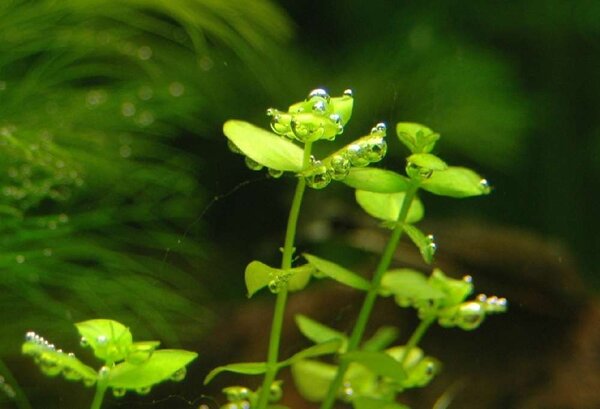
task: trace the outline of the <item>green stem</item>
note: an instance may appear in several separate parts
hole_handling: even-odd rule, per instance
[[[267,362],[267,370],[264,377],[257,404],[257,409],[265,409],[268,403],[271,385],[274,381],[278,370],[278,357],[285,309],[288,293],[287,288],[283,287],[277,294],[273,318],[270,335]],[[307,183],[303,177],[299,177],[288,218],[281,265],[281,269],[290,269],[292,266],[292,259],[295,251],[294,244],[298,220],[304,192]],[[303,168],[309,167],[312,143],[305,143],[304,151]]]
[[[391,235],[387,243],[376,270],[372,279],[370,288],[365,298],[349,340],[347,349],[348,353],[357,349],[362,339],[369,319],[376,300],[383,275],[387,271],[389,267],[398,244],[402,236],[404,227],[410,207],[416,195],[419,185],[414,183],[407,190],[397,221],[396,226]],[[336,375],[329,388],[326,397],[321,406],[321,409],[331,409],[337,396],[338,391],[342,385],[344,375],[348,368],[349,363],[344,361],[340,363]]]
[[[404,366],[409,356],[411,350],[416,347],[428,329],[435,320],[435,316],[424,319],[420,323],[413,333],[405,346],[403,354],[399,360],[402,366]]]
[[[96,389],[94,397],[94,399],[90,408],[91,409],[100,409],[102,404],[105,393],[108,386],[107,381],[105,380],[98,380],[96,384]]]
[[[28,400],[26,396],[18,384],[12,373],[2,360],[0,358],[0,373],[4,379],[5,383],[11,387],[14,392],[14,396],[11,397],[19,409],[32,409],[31,405]]]

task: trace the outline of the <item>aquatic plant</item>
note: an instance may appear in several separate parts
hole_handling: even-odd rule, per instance
[[[106,319],[94,319],[75,324],[81,337],[80,342],[81,346],[91,348],[97,358],[103,361],[103,365],[97,370],[83,363],[72,353],[67,353],[34,332],[28,332],[22,347],[22,353],[31,356],[44,374],[52,377],[61,375],[66,380],[80,382],[87,387],[95,386],[95,394],[90,409],[100,409],[106,391],[109,387],[115,397],[123,397],[129,390],[141,395],[147,395],[154,385],[168,380],[180,381],[185,378],[187,365],[198,356],[195,352],[173,349],[158,349],[160,341],[148,341],[134,342],[130,330],[119,322]]]
[[[305,100],[291,105],[286,112],[271,108],[266,113],[271,119],[272,133],[240,120],[228,120],[223,127],[231,151],[243,155],[248,168],[257,171],[264,169],[275,179],[290,171],[297,177],[297,183],[289,214],[280,267],[274,267],[257,260],[251,261],[245,269],[245,282],[249,298],[266,287],[276,298],[266,361],[234,363],[214,368],[205,379],[206,384],[222,372],[264,376],[261,387],[255,391],[243,386],[234,386],[223,389],[228,400],[223,409],[256,408],[282,408],[277,403],[282,395],[278,372],[289,365],[299,392],[311,401],[322,402],[321,409],[330,409],[337,398],[349,403],[356,409],[407,408],[395,400],[404,389],[426,386],[440,369],[439,360],[425,354],[417,345],[434,321],[442,326],[471,330],[477,328],[488,314],[503,312],[507,306],[507,299],[480,294],[475,299],[467,300],[473,291],[472,277],[453,279],[436,267],[429,277],[411,268],[390,269],[392,257],[404,232],[419,250],[425,262],[431,265],[437,248],[433,235],[427,235],[414,225],[424,217],[424,207],[419,197],[420,189],[437,195],[461,198],[488,194],[491,190],[487,181],[470,169],[450,165],[432,153],[440,135],[427,127],[414,123],[397,123],[396,130],[399,140],[411,151],[406,160],[405,176],[393,171],[367,167],[383,159],[387,151],[385,123],[378,123],[369,133],[322,159],[311,156],[313,144],[333,140],[342,133],[352,114],[353,96],[349,89],[338,97],[331,97],[324,89],[314,89]],[[381,221],[382,226],[393,230],[371,280],[329,260],[310,254],[296,254],[294,242],[305,187],[321,190],[334,181],[340,181],[355,189],[356,201],[368,214]],[[366,293],[359,315],[349,336],[302,315],[295,317],[299,331],[316,344],[281,360],[279,354],[284,313],[289,292],[301,291],[312,278],[327,278]],[[370,340],[362,341],[374,304],[378,297],[393,297],[398,306],[415,308],[421,322],[405,344],[391,346],[397,336],[395,328],[381,328]],[[324,363],[314,358],[332,354],[339,364]]]

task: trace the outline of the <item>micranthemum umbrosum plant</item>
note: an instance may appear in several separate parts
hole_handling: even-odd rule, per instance
[[[90,409],[100,409],[106,390],[110,387],[115,397],[123,397],[127,391],[133,391],[141,395],[148,394],[154,385],[168,380],[181,381],[185,377],[187,365],[198,356],[195,352],[173,349],[157,349],[160,341],[149,341],[133,342],[132,335],[128,328],[116,321],[105,319],[94,319],[75,324],[81,337],[81,347],[90,347],[94,353],[104,364],[97,370],[83,363],[72,353],[66,353],[32,331],[27,333],[21,351],[26,355],[32,356],[44,374],[50,376],[63,376],[66,380],[82,382],[87,388],[95,385],[95,395]]]
[[[262,385],[256,392],[242,386],[234,386],[224,389],[228,402],[222,407],[227,409],[248,408],[259,409],[284,407],[276,403],[282,397],[280,382],[275,379],[279,370],[290,365],[299,392],[309,400],[322,403],[321,409],[330,409],[338,398],[358,409],[401,409],[407,407],[397,402],[398,395],[405,389],[426,386],[440,368],[437,359],[425,355],[417,345],[429,327],[436,321],[443,326],[472,330],[479,326],[487,314],[505,311],[507,303],[504,298],[481,295],[467,302],[467,298],[473,291],[472,278],[452,279],[436,268],[429,278],[413,269],[390,269],[391,259],[404,232],[420,250],[425,263],[432,263],[436,247],[433,236],[425,234],[413,224],[423,219],[424,207],[418,196],[419,189],[439,195],[460,198],[490,193],[488,182],[470,169],[450,166],[431,152],[440,136],[427,127],[413,123],[399,123],[396,129],[399,139],[410,151],[404,176],[392,171],[366,167],[383,159],[387,149],[385,124],[379,123],[367,134],[321,160],[311,156],[312,144],[322,140],[332,140],[342,132],[351,115],[353,103],[352,93],[348,90],[340,97],[332,98],[323,89],[315,89],[303,101],[293,104],[284,112],[272,108],[267,111],[274,134],[242,121],[232,120],[225,123],[224,132],[233,151],[245,155],[247,166],[254,170],[266,168],[271,176],[278,177],[285,172],[293,172],[298,179],[286,230],[281,267],[271,267],[259,261],[250,261],[244,273],[249,296],[266,287],[277,296],[266,362],[235,363],[216,368],[207,375],[205,383],[224,371],[253,375],[264,375]],[[336,180],[356,189],[356,201],[367,213],[380,220],[392,232],[371,281],[337,264],[311,254],[302,254],[305,262],[293,266],[295,234],[303,195],[306,186],[321,190]],[[295,317],[300,331],[316,344],[282,360],[278,357],[284,313],[288,292],[302,290],[312,277],[329,278],[366,293],[363,305],[350,336],[301,315]],[[398,332],[392,328],[381,328],[370,340],[362,341],[376,298],[392,296],[400,307],[415,307],[422,322],[404,345],[392,346]],[[338,365],[321,362],[313,358],[333,354]]]

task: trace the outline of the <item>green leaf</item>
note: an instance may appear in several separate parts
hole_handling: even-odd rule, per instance
[[[389,326],[385,326],[378,329],[374,335],[363,344],[362,350],[369,351],[380,351],[384,349],[397,339],[398,335],[398,329],[394,327]]]
[[[330,385],[335,376],[337,371],[337,367],[329,364],[311,360],[301,360],[292,365],[291,370],[295,385],[299,393],[307,400],[313,402],[318,402],[324,400]]]
[[[313,266],[309,264],[305,264],[305,265],[294,268],[289,271],[293,273],[292,274],[287,285],[287,289],[292,292],[301,290],[306,287],[311,277],[316,270]]]
[[[224,134],[231,140],[238,149],[251,159],[260,164],[269,168],[282,171],[300,172],[303,167],[303,150],[293,143],[275,134],[243,121],[235,120],[229,120],[224,124],[223,129]]]
[[[470,277],[467,276],[462,279],[455,279],[445,275],[442,270],[435,268],[428,280],[429,284],[433,287],[444,293],[444,296],[440,307],[448,307],[457,305],[463,302],[473,291],[473,285]]]
[[[400,382],[406,378],[406,374],[401,364],[392,357],[384,352],[364,351],[352,351],[341,356],[341,359],[345,361],[358,363],[364,366],[374,373],[381,376],[387,377],[395,381]]]
[[[382,169],[368,168],[351,168],[346,178],[342,181],[347,185],[359,190],[381,193],[393,193],[406,191],[410,184],[410,180],[404,176],[392,171]]]
[[[305,349],[293,355],[289,358],[279,364],[280,367],[287,366],[299,361],[306,359],[324,355],[336,353],[340,348],[343,342],[339,339],[334,339],[327,341],[323,342]]]
[[[448,165],[444,161],[438,157],[432,154],[426,153],[417,153],[412,155],[407,158],[407,162],[415,165],[419,167],[428,169],[436,171],[448,169]]]
[[[469,169],[461,167],[454,167],[450,166],[445,170],[435,172],[427,179],[422,182],[421,186],[425,190],[438,195],[459,198],[489,194],[490,188],[486,180],[481,178],[477,173]]]
[[[132,335],[128,328],[116,321],[107,319],[95,319],[74,324],[82,338],[82,344],[87,344],[93,349],[95,356],[103,360],[108,363],[113,363],[123,360],[128,355],[132,345]]]
[[[409,407],[395,402],[390,402],[385,400],[369,397],[364,396],[360,396],[352,399],[353,408],[356,409],[410,409]]]
[[[310,340],[316,343],[320,343],[334,339],[342,340],[343,344],[347,343],[347,338],[344,334],[309,318],[303,315],[299,314],[295,316],[296,323],[301,333]],[[346,345],[342,345],[343,348]]]
[[[386,272],[382,278],[381,285],[382,294],[393,294],[397,300],[404,300],[415,301],[435,299],[440,299],[445,297],[444,292],[431,285],[426,276],[419,272],[411,269],[397,269]]]
[[[370,288],[370,283],[360,276],[330,261],[305,253],[303,255],[308,261],[312,265],[321,273],[334,280],[353,288],[366,291]]]
[[[372,216],[385,221],[396,222],[398,217],[406,194],[402,192],[394,193],[379,193],[360,190],[356,190],[355,194],[357,202],[366,212]],[[424,214],[424,209],[422,203],[418,198],[414,198],[408,213],[406,222],[413,223],[421,220]]]
[[[268,284],[276,275],[278,270],[267,265],[259,261],[252,261],[247,266],[245,270],[245,281],[248,294],[247,293],[248,298],[252,297],[256,292],[268,285]]]
[[[160,341],[143,341],[133,343],[129,353],[126,358],[126,361],[133,364],[139,364],[145,361],[151,357],[155,349],[160,345]]]
[[[423,125],[416,123],[398,123],[396,126],[396,131],[400,141],[406,146],[407,146],[412,153],[427,153],[431,151],[440,137],[440,135],[434,132],[429,128]]]
[[[267,369],[267,364],[264,362],[247,362],[243,363],[236,363],[218,367],[212,370],[206,377],[204,381],[205,385],[212,381],[217,375],[223,372],[231,372],[243,374],[248,375],[259,375],[265,373]]]
[[[330,103],[333,107],[333,112],[339,115],[341,119],[342,125],[346,125],[350,119],[352,114],[353,106],[353,96],[343,95],[345,96],[331,98]]]
[[[108,380],[108,386],[114,388],[131,390],[147,388],[172,378],[175,380],[181,380],[178,376],[181,371],[184,371],[186,366],[197,357],[197,353],[184,350],[178,350],[162,349],[154,352],[150,358],[140,364],[132,364],[128,362],[122,362],[110,370]]]
[[[412,225],[406,224],[404,227],[404,231],[407,233],[411,240],[417,247],[422,255],[423,259],[427,264],[431,264],[436,250],[436,246],[432,235],[425,236],[418,228]]]

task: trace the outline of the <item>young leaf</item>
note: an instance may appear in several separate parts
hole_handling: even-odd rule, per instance
[[[446,170],[433,172],[431,176],[422,182],[421,186],[425,190],[438,195],[459,198],[489,194],[490,188],[486,180],[473,171],[469,169],[461,167],[448,167]]]
[[[415,165],[419,167],[437,171],[447,169],[448,165],[444,161],[438,157],[432,154],[426,153],[416,153],[411,155],[407,158],[407,162]]]
[[[122,389],[131,390],[147,388],[167,380],[177,377],[179,371],[184,371],[186,366],[197,357],[197,353],[184,350],[178,350],[162,349],[154,352],[150,358],[140,364],[132,364],[128,362],[122,362],[110,370],[108,380],[108,386],[117,389]]]
[[[290,365],[302,360],[319,356],[336,353],[340,348],[342,344],[342,340],[338,339],[335,339],[327,341],[315,345],[305,349],[295,354],[286,360],[280,363],[279,366],[281,367]]]
[[[395,381],[400,382],[406,378],[406,374],[404,369],[399,362],[389,355],[383,352],[363,351],[353,351],[340,356],[343,361],[355,362],[364,366],[374,373],[381,376],[387,377]]]
[[[431,285],[427,278],[422,273],[409,269],[397,269],[386,272],[382,278],[381,287],[383,293],[391,293],[397,298],[395,299],[416,301],[434,299],[440,299],[445,296],[444,292]]]
[[[381,193],[393,193],[406,191],[410,184],[410,180],[404,176],[394,172],[382,169],[368,168],[351,168],[346,178],[342,181],[347,185],[359,190]]]
[[[347,341],[347,337],[342,333],[324,325],[305,316],[298,313],[295,317],[296,323],[301,333],[310,340],[316,343],[320,343],[334,339],[343,340],[342,349]]]
[[[368,340],[363,344],[362,350],[369,351],[380,351],[384,349],[390,345],[398,336],[398,329],[394,327],[389,326],[385,326],[378,329],[376,333]]]
[[[402,192],[396,193],[377,193],[360,190],[356,190],[355,195],[358,203],[366,212],[372,216],[385,221],[396,222],[398,217],[406,194]],[[410,206],[406,222],[411,223],[419,221],[424,216],[424,209],[420,200],[416,197]]]
[[[429,128],[423,125],[416,123],[398,123],[396,129],[399,140],[406,146],[407,146],[412,153],[427,153],[431,151],[440,137],[440,135],[434,132]]]
[[[292,273],[287,285],[287,289],[292,292],[301,290],[306,287],[312,275],[316,270],[313,266],[309,264],[305,264],[305,265],[294,268],[290,270]]]
[[[341,121],[342,125],[346,125],[349,120],[350,120],[353,108],[353,97],[351,96],[351,92],[347,94],[348,89],[343,97],[335,97],[331,98],[330,103],[333,107],[333,113],[340,116]]]
[[[334,280],[353,288],[366,291],[370,288],[370,283],[360,276],[334,263],[309,254],[303,254],[307,261],[317,269],[321,273]]]
[[[295,363],[291,366],[291,370],[297,390],[306,400],[313,402],[318,402],[324,400],[330,384],[334,378],[337,370],[336,366],[312,360],[302,360]]]
[[[271,169],[282,171],[287,171],[298,172],[302,170],[303,164],[303,150],[295,144],[268,131],[264,130],[244,121],[234,120],[229,120],[224,124],[223,129],[224,134],[231,140],[238,149],[251,159],[258,163]]]
[[[267,364],[264,362],[245,362],[243,363],[236,363],[218,367],[212,370],[206,377],[204,381],[205,385],[212,381],[216,376],[222,372],[231,372],[249,375],[259,375],[265,373],[267,369]]]
[[[404,231],[407,233],[411,240],[417,247],[422,255],[423,259],[427,264],[431,264],[436,250],[436,246],[432,235],[425,236],[419,229],[412,225],[406,224],[404,227]]]
[[[126,358],[125,358],[127,362],[134,364],[139,364],[145,361],[151,357],[155,349],[160,345],[160,341],[145,341],[141,342],[134,342]]]
[[[398,403],[370,397],[362,396],[358,396],[352,400],[352,404],[354,409],[410,409],[409,407]]]
[[[248,294],[247,293],[248,298],[252,297],[256,292],[268,285],[268,283],[277,275],[277,270],[259,261],[252,261],[247,266],[245,270],[245,281]]]
[[[128,328],[116,321],[107,319],[95,319],[77,323],[75,325],[82,338],[82,344],[87,344],[93,349],[95,356],[109,363],[113,363],[125,359],[129,352],[132,345],[132,335]]]

